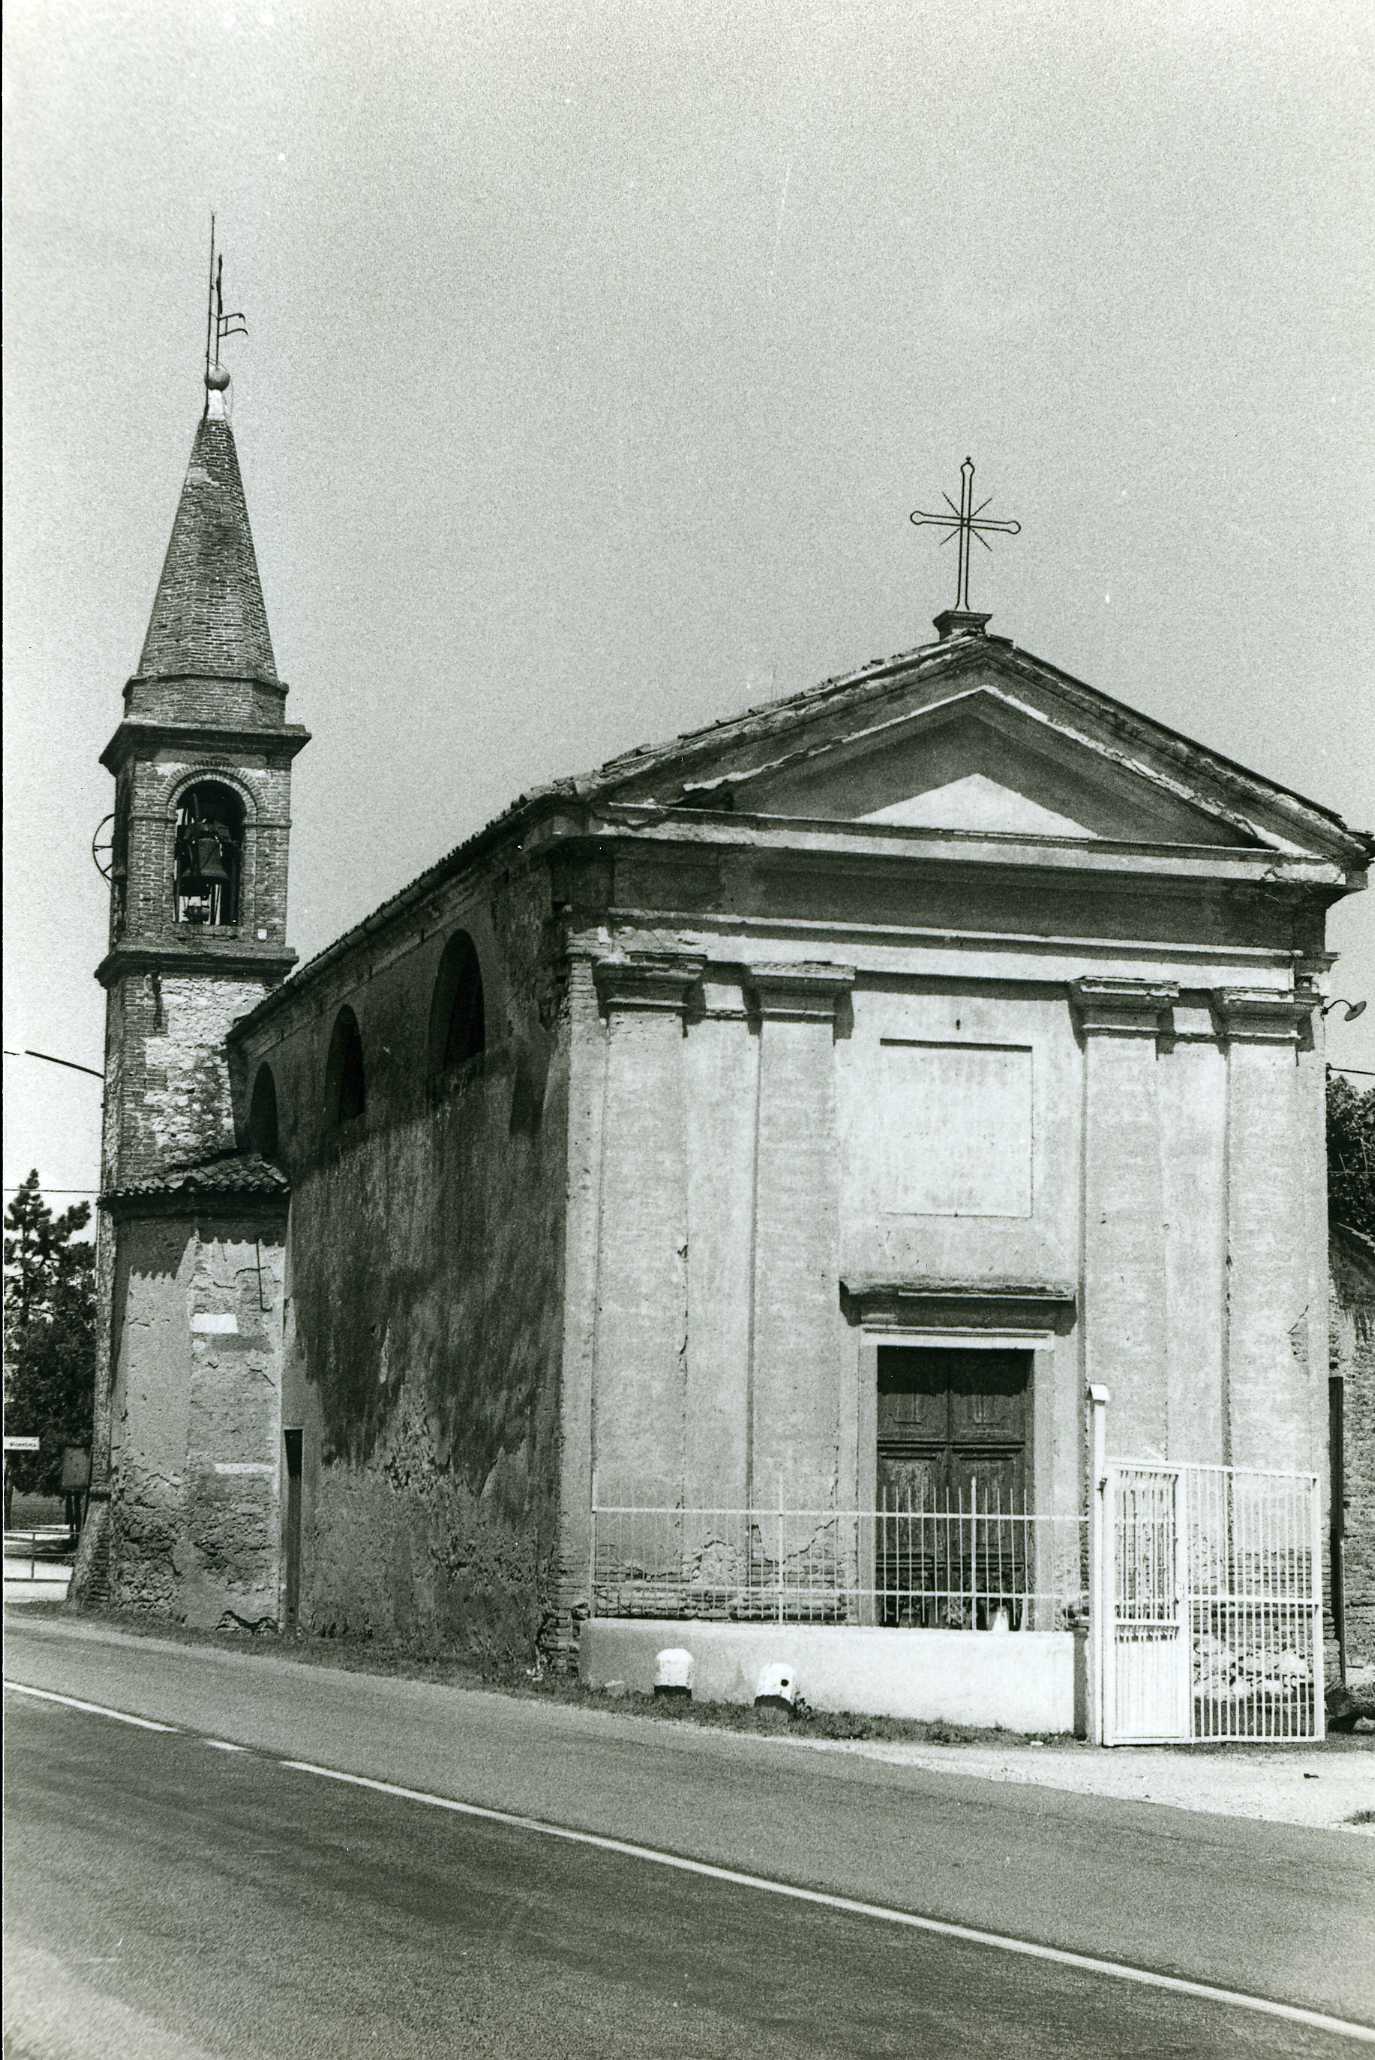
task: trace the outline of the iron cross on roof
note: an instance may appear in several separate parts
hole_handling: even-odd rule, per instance
[[[969,613],[968,583],[969,577],[969,541],[974,536],[986,549],[990,549],[983,532],[997,532],[1013,535],[1020,534],[1019,522],[980,518],[991,497],[974,507],[973,502],[973,481],[975,469],[972,459],[967,457],[961,468],[961,498],[959,508],[943,493],[949,513],[911,512],[910,519],[915,526],[941,526],[948,531],[941,544],[958,535],[959,540],[957,593],[955,608],[956,614]]]

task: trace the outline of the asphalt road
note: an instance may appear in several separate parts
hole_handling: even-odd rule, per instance
[[[16,1626],[6,1642],[9,1677],[186,1727],[153,1733],[54,1703],[7,1694],[7,2055],[13,2060],[118,2054],[137,2060],[197,2060],[206,2055],[777,2055],[1324,2054],[1359,2049],[1338,2033],[918,1930],[328,1779],[282,1763],[293,1757],[757,1873],[1355,2018],[1375,2018],[1368,1945],[1375,1902],[1375,1855],[1368,1841],[893,1769],[723,1734],[669,1730],[549,1705],[129,1641],[58,1626]]]

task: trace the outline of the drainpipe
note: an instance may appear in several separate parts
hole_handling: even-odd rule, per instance
[[[1344,1379],[1340,1374],[1329,1377],[1329,1523],[1330,1591],[1334,1633],[1337,1645],[1340,1682],[1345,1687],[1347,1675],[1344,1574],[1345,1497],[1344,1432]],[[1321,1683],[1315,1686],[1321,1694]]]
[[[1107,1387],[1092,1383],[1087,1387],[1090,1451],[1089,1474],[1089,1551],[1090,1585],[1089,1637],[1087,1654],[1089,1727],[1090,1742],[1104,1744],[1104,1680],[1109,1651],[1111,1602],[1106,1567],[1106,1526],[1110,1516],[1106,1506],[1107,1445],[1106,1412],[1110,1397]]]

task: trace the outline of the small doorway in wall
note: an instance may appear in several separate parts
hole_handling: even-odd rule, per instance
[[[877,1353],[877,1494],[875,1577],[879,1623],[934,1628],[1019,1628],[1027,1588],[1026,1485],[1032,1354],[1026,1350],[880,1346]]]
[[[301,1561],[302,1495],[302,1429],[288,1427],[284,1432],[286,1468],[285,1550],[286,1554],[285,1585],[285,1631],[293,1633],[298,1629]]]

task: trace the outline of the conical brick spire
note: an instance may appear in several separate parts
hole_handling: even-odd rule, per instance
[[[198,427],[138,669],[139,679],[166,679],[187,676],[277,682],[276,669],[233,434],[218,392],[211,392],[209,410]]]

